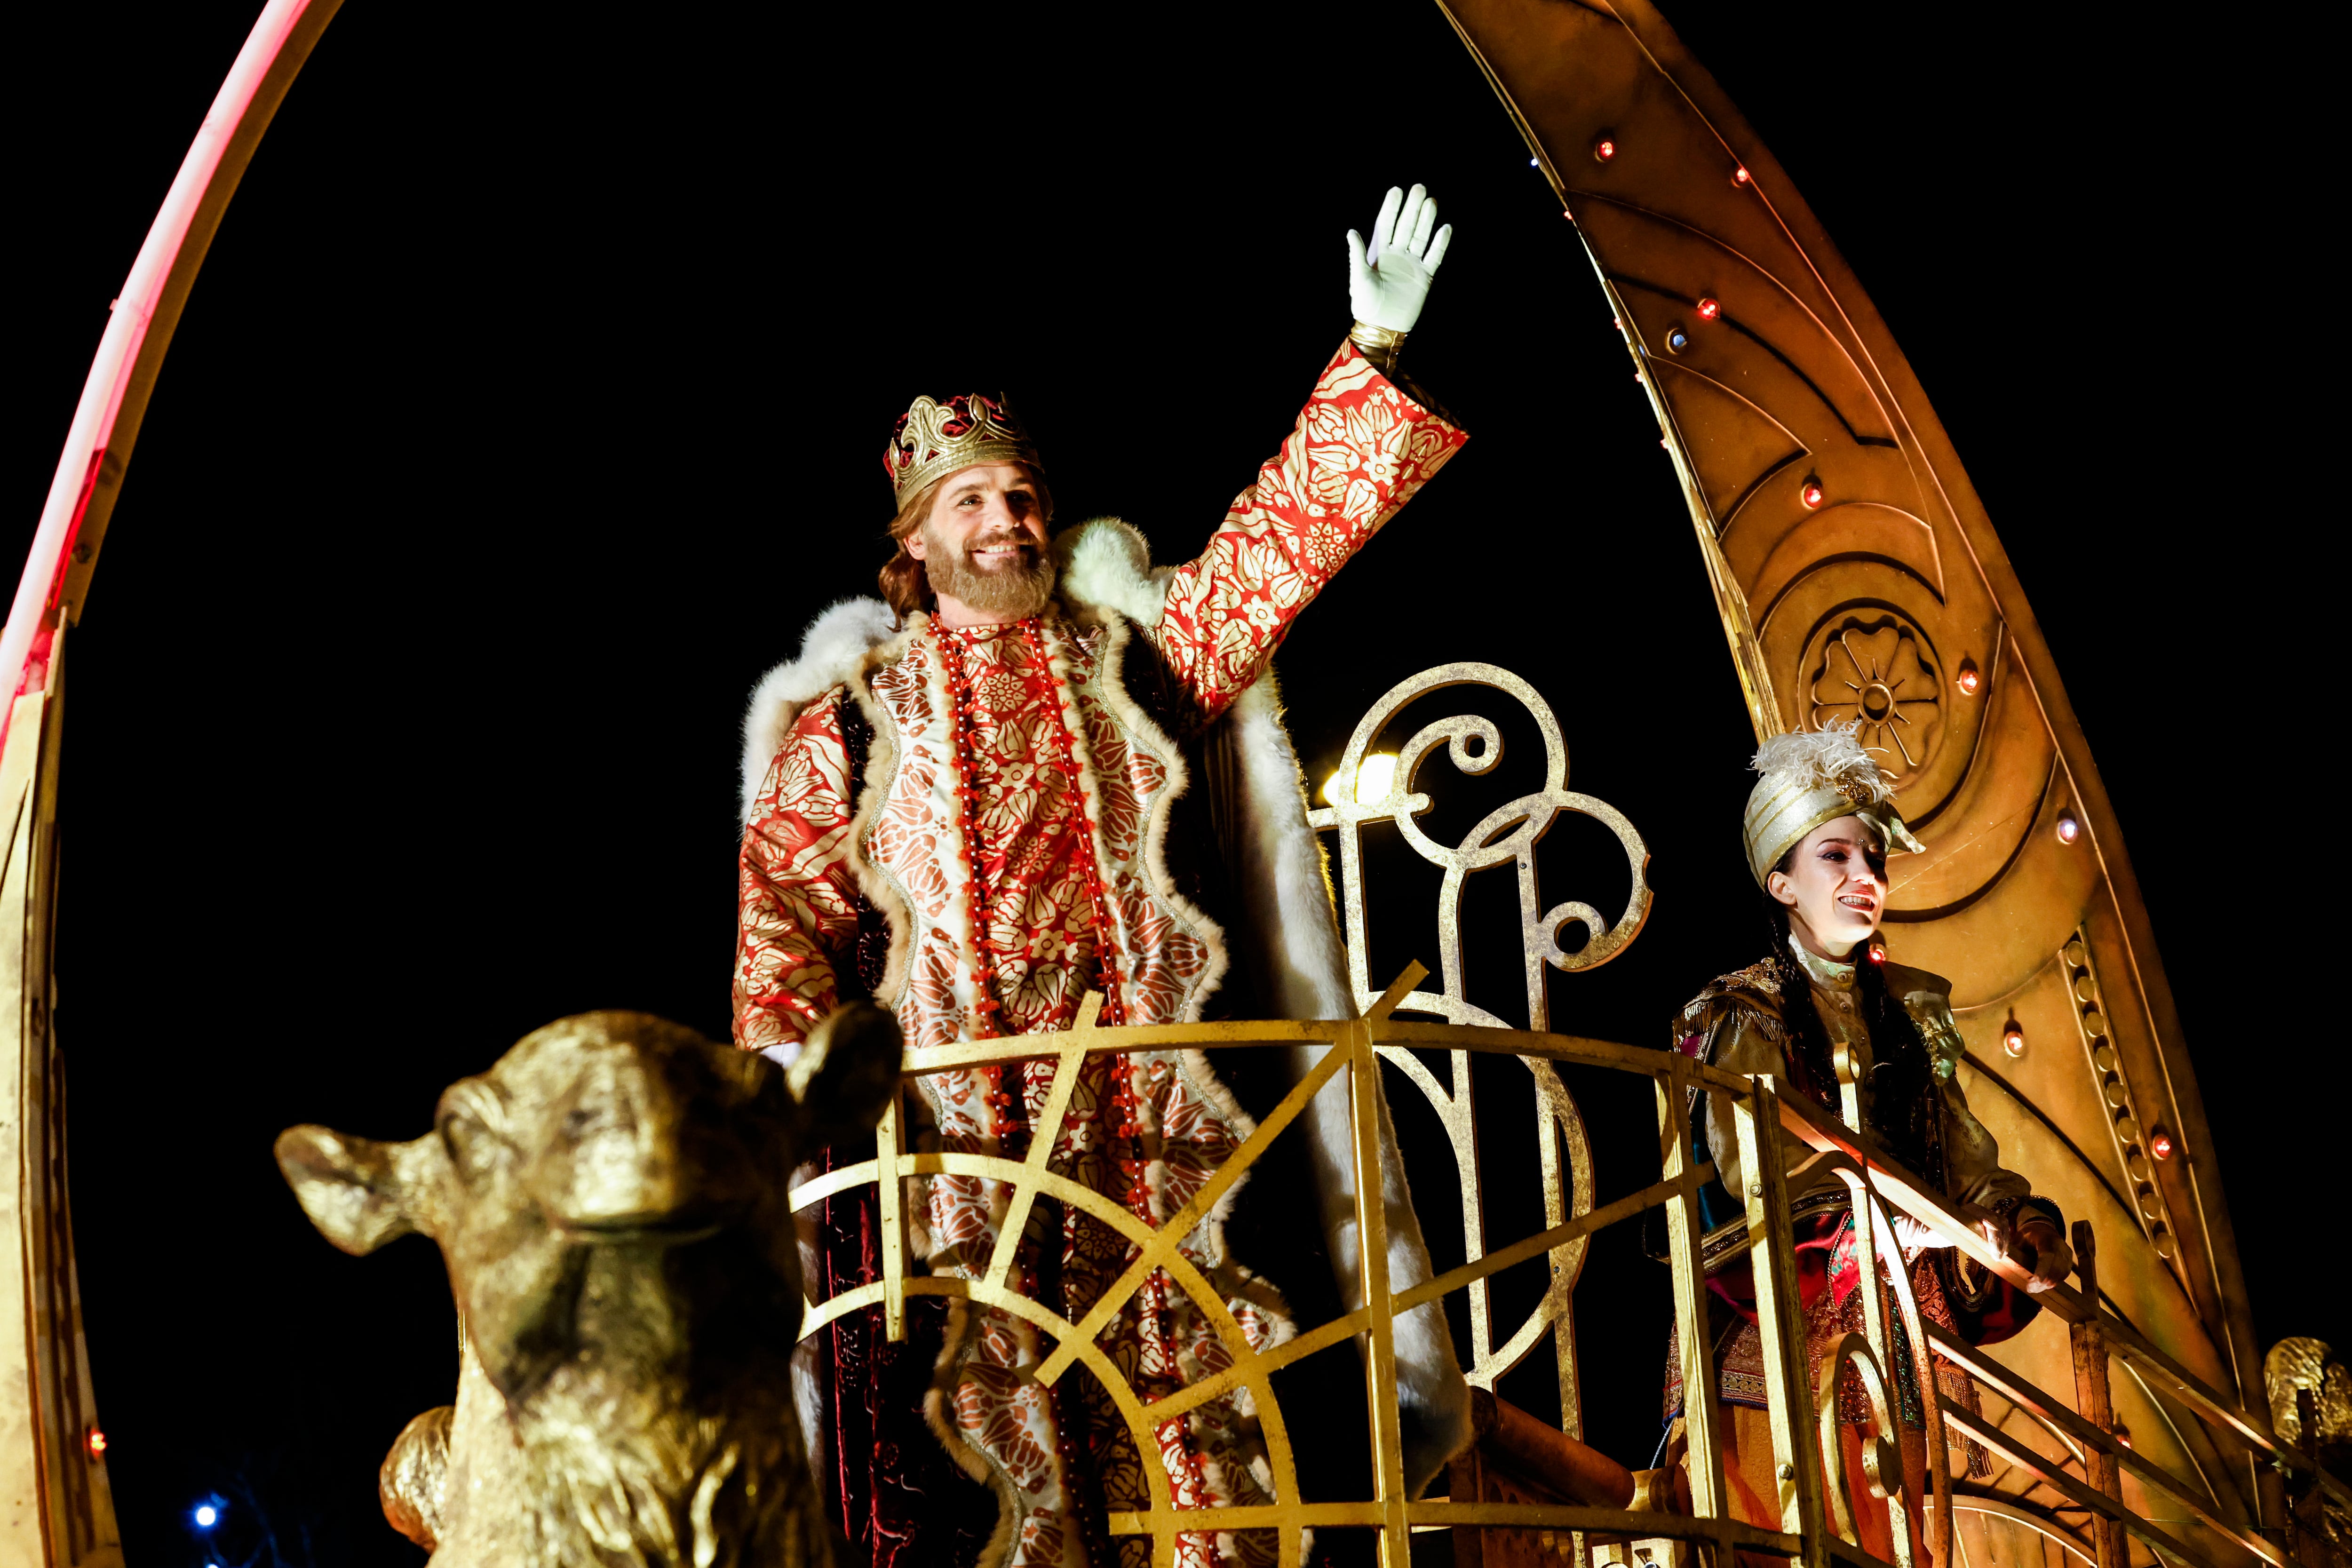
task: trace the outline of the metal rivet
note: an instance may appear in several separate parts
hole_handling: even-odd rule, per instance
[[[1778,1474],[1779,1479],[1784,1481],[1793,1481],[1796,1476],[1795,1467],[1790,1463],[1784,1462],[1779,1466]]]

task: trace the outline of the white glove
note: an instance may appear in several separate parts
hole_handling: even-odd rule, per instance
[[[1420,315],[1433,278],[1450,243],[1451,226],[1437,227],[1435,204],[1418,184],[1407,195],[1391,186],[1375,222],[1370,247],[1358,231],[1349,231],[1350,302],[1356,321],[1399,334],[1411,331]]]

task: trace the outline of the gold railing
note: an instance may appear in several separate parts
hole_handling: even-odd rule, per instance
[[[1340,1525],[1378,1530],[1383,1568],[1404,1568],[1415,1528],[1507,1527],[1685,1542],[1763,1553],[1811,1568],[1868,1563],[1845,1510],[1833,1393],[1840,1368],[1855,1369],[1874,1417],[1862,1447],[1877,1489],[1889,1494],[1896,1568],[1913,1568],[1907,1517],[1919,1517],[1937,1563],[1951,1562],[1954,1512],[1945,1429],[1977,1441],[2090,1513],[2097,1568],[2125,1568],[2127,1535],[2168,1562],[2218,1568],[2238,1554],[2286,1568],[2279,1530],[2241,1528],[2110,1433],[2111,1418],[2046,1393],[1922,1320],[1891,1221],[1906,1215],[2016,1285],[2027,1279],[1944,1199],[1827,1112],[1769,1078],[1748,1080],[1667,1052],[1548,1033],[1400,1019],[1392,1016],[1426,973],[1414,964],[1359,1019],[1100,1027],[1093,996],[1070,1031],[909,1051],[908,1077],[1048,1059],[1055,1072],[1025,1159],[910,1151],[895,1109],[877,1129],[876,1158],[831,1171],[796,1189],[795,1207],[875,1185],[881,1225],[881,1279],[808,1306],[803,1337],[852,1311],[878,1306],[888,1338],[904,1339],[908,1296],[960,1297],[1028,1321],[1056,1345],[1034,1373],[1047,1386],[1081,1363],[1100,1382],[1144,1456],[1159,1452],[1152,1428],[1236,1389],[1248,1389],[1260,1419],[1276,1501],[1254,1506],[1178,1510],[1163,1466],[1144,1464],[1150,1506],[1109,1515],[1112,1535],[1150,1537],[1155,1564],[1173,1564],[1179,1535],[1207,1531],[1275,1530],[1281,1568],[1298,1568],[1306,1529]],[[1695,1159],[1685,1107],[1694,1089],[1731,1097],[1744,1171],[1757,1173],[1745,1195],[1781,1518],[1777,1531],[1728,1518],[1716,1405],[1686,1400],[1691,1515],[1406,1497],[1391,1333],[1395,1316],[1664,1206],[1685,1389],[1713,1388],[1697,1196],[1714,1168]],[[1648,1076],[1656,1086],[1661,1179],[1638,1192],[1491,1250],[1410,1289],[1390,1286],[1376,1106],[1383,1047],[1513,1056]],[[1183,1208],[1158,1227],[1051,1166],[1080,1069],[1089,1056],[1304,1045],[1331,1047]],[[1327,1084],[1346,1075],[1356,1164],[1362,1307],[1260,1350],[1179,1246]],[[1371,1424],[1372,1484],[1360,1501],[1300,1501],[1292,1436],[1271,1378],[1307,1356],[1360,1339]],[[1810,1386],[1789,1212],[1790,1180],[1833,1173],[1852,1189],[1857,1247],[1892,1264],[1864,1294],[1865,1331],[1842,1341]],[[2224,1451],[2252,1451],[2259,1462],[2311,1469],[2310,1460],[2273,1437],[2267,1414],[2240,1407],[2078,1291],[2061,1285],[2039,1299],[2075,1331],[2078,1364],[2104,1390],[2106,1357],[2116,1356],[2206,1424]],[[1129,1384],[1095,1339],[1157,1269],[1190,1296],[1221,1339],[1228,1364],[1181,1390],[1148,1401]],[[1125,1272],[1075,1321],[1018,1289],[1014,1253],[1034,1203],[1046,1195],[1122,1233],[1132,1249]],[[988,1268],[975,1278],[917,1272],[907,1244],[907,1180],[946,1174],[1005,1183],[1010,1200]],[[1927,1476],[1905,1474],[1900,1411],[1890,1386],[1898,1321],[1914,1352],[1916,1386],[1932,1396],[1931,1352],[1941,1352],[2001,1395],[2063,1433],[2081,1455],[2061,1463],[1947,1399],[1926,1432]],[[2230,1552],[2214,1553],[2124,1506],[2117,1470],[2200,1519]]]
[[[1049,1059],[1055,1072],[1024,1159],[911,1151],[898,1110],[880,1124],[875,1159],[831,1171],[795,1189],[796,1209],[868,1186],[877,1189],[881,1278],[807,1307],[803,1336],[852,1311],[878,1307],[888,1338],[904,1339],[908,1295],[958,1296],[1026,1320],[1055,1343],[1034,1374],[1049,1386],[1079,1363],[1098,1379],[1146,1458],[1160,1451],[1152,1428],[1241,1387],[1251,1392],[1272,1471],[1269,1505],[1177,1510],[1165,1469],[1146,1458],[1149,1508],[1110,1514],[1112,1535],[1150,1537],[1157,1564],[1173,1563],[1179,1536],[1206,1531],[1277,1531],[1280,1568],[1298,1568],[1307,1528],[1377,1529],[1385,1568],[1403,1568],[1412,1531],[1476,1527],[1549,1532],[1552,1550],[1582,1535],[1699,1543],[1724,1568],[1735,1548],[1823,1568],[1833,1559],[1866,1563],[1848,1510],[1832,1394],[1843,1368],[1853,1368],[1874,1418],[1862,1447],[1873,1486],[1889,1495],[1897,1568],[1912,1568],[1911,1518],[1940,1564],[1953,1562],[1956,1511],[2007,1517],[2095,1568],[2129,1568],[2129,1537],[2157,1557],[2202,1568],[2290,1563],[2280,1467],[2315,1468],[2273,1436],[2269,1418],[2213,1390],[2113,1314],[2097,1309],[2088,1226],[2075,1226],[2086,1288],[2048,1290],[2043,1309],[2071,1325],[2076,1395],[2058,1399],[1922,1320],[1892,1224],[1905,1215],[2015,1285],[2027,1280],[1949,1205],[1860,1135],[1857,1086],[1842,1085],[1841,1120],[1774,1080],[1729,1076],[1678,1054],[1550,1033],[1546,972],[1589,970],[1624,951],[1648,917],[1647,847],[1621,812],[1567,788],[1568,752],[1552,710],[1528,681],[1490,665],[1459,662],[1425,670],[1383,693],[1349,739],[1330,798],[1307,822],[1336,836],[1349,980],[1359,1018],[1099,1028],[1099,998],[1088,997],[1070,1031],[909,1051],[907,1077]],[[1745,1197],[1780,1514],[1777,1531],[1728,1518],[1717,1404],[1685,1400],[1691,1514],[1405,1496],[1392,1330],[1395,1315],[1460,1292],[1466,1296],[1470,1383],[1489,1389],[1551,1333],[1564,1433],[1582,1436],[1571,1295],[1596,1233],[1664,1209],[1685,1390],[1715,1388],[1697,1194],[1715,1173],[1695,1157],[1685,1107],[1699,1090],[1729,1097],[1749,1189]],[[1182,1209],[1158,1227],[1051,1166],[1081,1068],[1090,1056],[1319,1045],[1331,1047]],[[1335,1076],[1349,1086],[1362,1307],[1259,1350],[1180,1246]],[[1460,1184],[1465,1265],[1423,1283],[1391,1288],[1376,1105],[1383,1060],[1425,1096],[1444,1126]],[[1426,836],[1421,773],[1441,751],[1464,775],[1488,774],[1503,757],[1503,731],[1478,715],[1439,718],[1409,736],[1383,781],[1360,773],[1384,731],[1418,700],[1457,686],[1503,692],[1523,707],[1543,746],[1540,779],[1447,846]],[[1361,1342],[1374,1470],[1364,1500],[1303,1503],[1289,1427],[1270,1379],[1307,1356]],[[1789,1216],[1790,1182],[1833,1175],[1852,1189],[1857,1247],[1892,1264],[1864,1295],[1864,1331],[1839,1343],[1811,1384]],[[2231,1521],[2181,1479],[2129,1448],[2107,1398],[2111,1355],[2209,1428],[2221,1452],[2252,1456],[2265,1479],[2258,1530]],[[1532,1075],[1545,1229],[1499,1246],[1487,1237],[1471,1060],[1477,1055],[1517,1057]],[[1228,1363],[1184,1388],[1148,1401],[1123,1379],[1096,1339],[1157,1269],[1191,1296],[1223,1343]],[[1381,821],[1443,874],[1436,901],[1437,987],[1416,963],[1381,994],[1371,991],[1364,826]],[[1132,1254],[1120,1279],[1073,1320],[1019,1289],[1015,1248],[1040,1196],[1090,1215],[1127,1237]],[[1638,1074],[1654,1080],[1660,1137],[1657,1181],[1598,1208],[1590,1143],[1563,1064]],[[907,1247],[907,1179],[945,1174],[988,1178],[1010,1188],[992,1257],[976,1278],[919,1272]],[[1528,1029],[1512,1029],[1465,994],[1461,911],[1467,877],[1513,871]],[[1567,814],[1594,818],[1623,847],[1632,883],[1614,920],[1584,901],[1544,904],[1535,848]],[[2088,1536],[2013,1498],[1954,1492],[1947,1429],[1995,1453],[2091,1518]],[[2039,1426],[2063,1460],[1938,1395],[1928,1358],[1939,1352]],[[1892,1357],[1907,1343],[1913,1382],[1941,1415],[1921,1435],[1927,1473],[1906,1476]],[[1548,1256],[1551,1272],[1541,1300],[1507,1332],[1492,1323],[1489,1281]],[[2124,1506],[2120,1478],[2209,1525],[2211,1542],[2192,1542]],[[1452,1087],[1443,1087],[1417,1050],[1450,1053]],[[1556,939],[1573,921],[1589,934],[1572,952]]]

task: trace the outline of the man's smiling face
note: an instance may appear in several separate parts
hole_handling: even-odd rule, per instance
[[[1046,552],[1046,521],[1036,486],[1022,464],[989,464],[957,471],[943,482],[924,526],[904,542],[908,553],[924,563],[927,577],[949,624],[1019,619],[1041,610],[1050,596],[1056,571]]]

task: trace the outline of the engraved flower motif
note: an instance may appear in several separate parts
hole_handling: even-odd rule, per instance
[[[1872,620],[1849,616],[1833,627],[1813,658],[1809,728],[1820,729],[1831,723],[1855,723],[1862,745],[1890,773],[1899,777],[1924,765],[1941,731],[1940,683],[1931,653],[1915,629],[1896,616],[1882,616]]]

